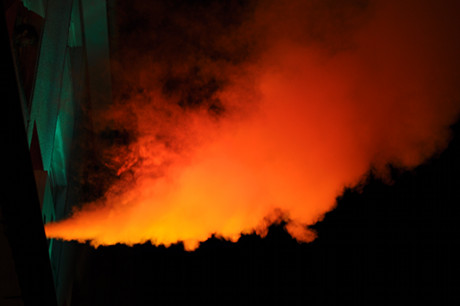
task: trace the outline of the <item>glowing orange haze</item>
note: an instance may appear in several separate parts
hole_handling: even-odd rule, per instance
[[[167,245],[181,241],[191,251],[213,234],[236,242],[241,233],[256,232],[263,235],[270,223],[280,216],[288,222],[287,231],[299,241],[312,241],[316,235],[307,229],[334,207],[336,198],[346,186],[355,186],[370,167],[382,170],[388,162],[404,168],[413,168],[444,147],[448,139],[448,125],[454,122],[458,113],[458,60],[450,61],[458,51],[458,43],[427,29],[448,29],[448,21],[423,19],[427,11],[414,9],[411,16],[404,15],[404,8],[393,9],[382,7],[364,29],[355,32],[353,48],[329,55],[318,45],[307,46],[277,37],[260,60],[260,65],[252,71],[257,91],[250,97],[238,86],[246,80],[236,78],[233,86],[220,93],[221,101],[237,110],[226,118],[217,121],[202,113],[171,108],[178,117],[167,121],[141,101],[133,99],[129,107],[135,110],[139,136],[131,151],[131,160],[143,161],[132,167],[132,180],[122,180],[114,185],[100,201],[88,204],[65,220],[44,226],[48,237],[82,241],[90,240],[93,246],[121,243],[130,245],[147,241]],[[154,140],[158,129],[166,129],[183,143],[184,151],[177,155]],[[158,104],[163,104],[162,97],[153,89],[149,97]],[[115,119],[123,116],[122,108],[111,112]],[[238,116],[238,109],[244,109],[247,114]]]

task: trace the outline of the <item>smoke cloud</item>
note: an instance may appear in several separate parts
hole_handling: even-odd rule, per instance
[[[99,115],[100,120],[95,127],[99,140],[99,153],[106,168],[117,175],[100,198],[85,204],[65,220],[47,224],[45,228],[48,237],[91,242],[94,246],[121,243],[129,245],[146,242],[168,245],[182,241],[187,249],[192,250],[212,235],[236,241],[242,233],[257,232],[263,236],[271,223],[284,220],[289,233],[299,241],[312,241],[316,234],[308,228],[334,207],[336,198],[347,187],[355,186],[371,168],[384,177],[387,164],[409,170],[444,149],[449,139],[449,126],[457,120],[460,109],[460,39],[456,32],[460,25],[456,13],[460,8],[457,1],[269,1],[132,1],[119,7],[119,44],[113,61],[115,97],[112,106]]]

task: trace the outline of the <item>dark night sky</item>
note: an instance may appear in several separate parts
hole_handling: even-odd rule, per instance
[[[265,239],[255,235],[243,235],[236,244],[211,237],[194,252],[185,252],[180,244],[168,248],[153,246],[149,243],[132,247],[121,245],[95,248],[82,244],[76,245],[78,252],[71,305],[246,305],[276,304],[281,305],[342,305],[351,304],[374,305],[452,305],[460,303],[460,271],[458,247],[460,243],[460,212],[458,206],[460,202],[460,130],[457,122],[453,127],[453,136],[447,149],[409,172],[389,167],[390,179],[369,172],[360,187],[345,190],[337,200],[337,208],[327,213],[324,220],[313,225],[319,237],[312,243],[298,244],[286,231],[283,223],[271,226]],[[280,18],[274,25],[269,22],[278,2],[270,0],[265,17],[253,23],[254,13],[261,6],[260,1],[246,1],[220,2],[203,0],[192,3],[187,1],[132,1],[118,4],[119,35],[113,53],[115,100],[122,106],[153,86],[168,100],[187,110],[207,109],[210,117],[224,118],[229,109],[219,98],[219,93],[251,76],[250,63],[256,63],[272,40],[283,41],[284,35],[304,46],[315,46],[331,56],[354,47],[350,38],[352,33],[373,18],[372,1],[349,1],[340,5],[330,1],[305,1],[306,15],[280,10]],[[126,125],[121,128],[110,123],[97,136],[110,151],[115,147],[128,147],[138,136],[134,126]],[[114,181],[113,168],[100,166],[91,181]],[[88,202],[105,192],[93,186],[84,186]],[[392,113],[383,113],[387,120],[392,120]],[[433,47],[433,55],[440,51]],[[165,137],[164,143],[172,140]],[[457,72],[446,74],[457,76]]]

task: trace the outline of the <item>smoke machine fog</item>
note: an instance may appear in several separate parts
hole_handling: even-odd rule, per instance
[[[206,1],[192,5],[186,1],[147,2],[137,1],[120,16],[120,34],[125,44],[112,64],[116,88],[112,106],[99,114],[100,122],[95,131],[125,131],[130,141],[102,145],[99,152],[107,167],[112,167],[118,176],[100,198],[84,204],[66,219],[46,224],[47,237],[90,242],[93,246],[123,243],[129,245],[150,241],[158,246],[181,242],[190,251],[213,235],[236,242],[242,233],[266,234],[268,225],[285,220],[287,231],[300,242],[311,242],[317,235],[308,228],[335,207],[335,200],[346,187],[355,187],[372,168],[383,177],[388,163],[409,171],[446,147],[449,139],[449,126],[457,120],[460,107],[460,38],[451,30],[460,28],[457,16],[459,2],[410,1],[281,1]]]

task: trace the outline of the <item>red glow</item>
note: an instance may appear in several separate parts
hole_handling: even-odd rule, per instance
[[[120,243],[133,244],[147,241],[167,245],[181,241],[191,251],[213,234],[236,242],[241,233],[255,231],[263,235],[278,208],[288,222],[287,231],[299,241],[312,241],[316,236],[305,227],[313,224],[335,206],[335,199],[346,186],[354,186],[371,166],[381,170],[390,162],[405,168],[413,168],[444,147],[448,138],[448,127],[456,118],[459,109],[457,83],[459,79],[459,61],[451,62],[459,48],[458,41],[451,41],[443,31],[450,26],[450,19],[439,20],[433,9],[416,4],[418,8],[386,5],[384,0],[367,26],[354,33],[353,46],[332,55],[318,45],[307,45],[274,35],[273,42],[261,58],[257,67],[246,67],[256,84],[253,97],[239,85],[248,83],[244,76],[235,77],[234,85],[219,94],[225,105],[234,106],[234,113],[217,122],[200,112],[187,112],[168,106],[172,117],[163,117],[164,112],[149,106],[143,101],[133,98],[129,105],[114,107],[109,116],[123,122],[125,108],[134,109],[140,136],[119,170],[120,176],[129,168],[135,173],[130,180],[122,180],[113,186],[101,201],[89,204],[66,220],[45,225],[47,237],[81,241],[90,240],[94,246]],[[179,154],[155,140],[159,131],[166,131],[182,148]],[[147,96],[160,105],[166,104],[153,89]],[[426,19],[428,12],[436,16]]]

